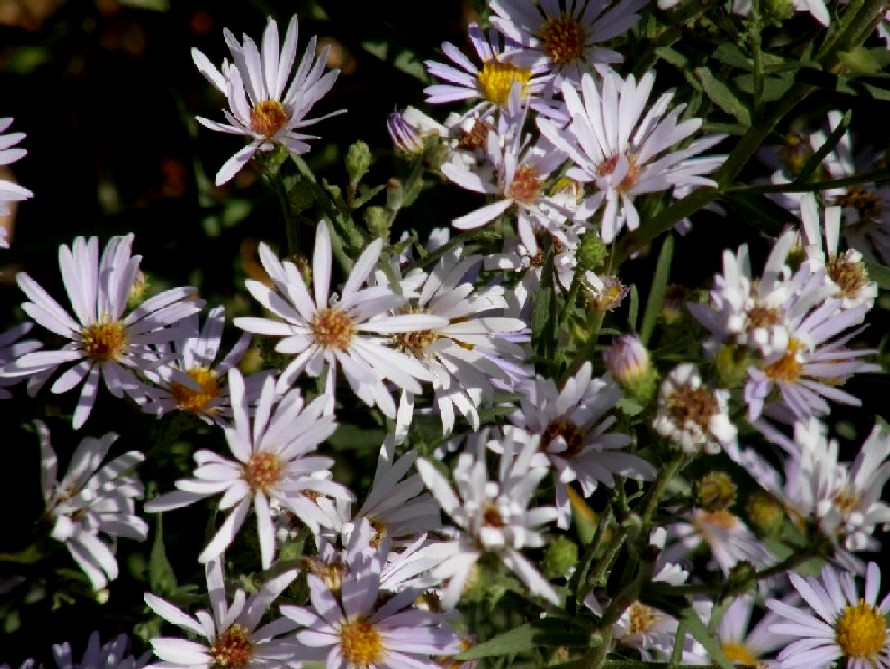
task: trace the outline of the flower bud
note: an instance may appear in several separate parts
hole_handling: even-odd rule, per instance
[[[599,235],[594,232],[588,232],[582,237],[576,253],[576,259],[579,267],[585,270],[594,271],[601,267],[606,256],[607,251],[606,246]]]
[[[368,229],[375,238],[381,238],[385,239],[388,237],[390,228],[392,223],[392,212],[383,207],[377,206],[369,206],[364,213],[364,219]]]
[[[394,178],[390,178],[386,184],[386,208],[393,212],[400,210],[402,206],[404,193],[401,180]]]
[[[741,387],[747,381],[749,364],[749,353],[745,348],[729,344],[723,344],[718,349],[715,358],[715,364],[716,376],[720,386],[729,389]]]
[[[749,496],[745,509],[747,517],[755,531],[763,537],[777,536],[781,530],[785,519],[785,511],[781,504],[772,496],[762,491],[756,491]]]
[[[574,542],[565,537],[558,537],[549,544],[542,563],[543,571],[548,578],[565,578],[576,565],[578,558],[578,547]]]
[[[347,152],[345,163],[348,176],[351,184],[357,185],[364,175],[367,173],[371,163],[371,154],[370,147],[364,142],[360,140],[350,146]]]
[[[726,473],[721,471],[711,471],[696,483],[696,491],[697,505],[709,513],[726,510],[735,503],[737,487]]]
[[[603,352],[603,358],[606,366],[612,376],[628,393],[634,399],[644,402],[651,398],[655,393],[657,382],[657,372],[651,365],[648,352],[636,334],[624,334],[613,339],[612,346]]]

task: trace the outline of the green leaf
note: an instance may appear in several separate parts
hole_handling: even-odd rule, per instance
[[[734,665],[727,659],[720,645],[711,635],[695,611],[690,607],[681,615],[681,620],[692,635],[705,649],[708,653],[712,662],[714,662],[723,669],[734,669]]]
[[[890,267],[868,260],[863,260],[869,278],[877,283],[882,290],[890,290]]]
[[[553,249],[551,246],[546,253],[542,269],[540,285],[533,298],[534,302],[531,319],[532,337],[536,345],[536,354],[545,360],[552,360],[556,351],[557,331],[558,322],[557,303],[553,282],[554,264]]]
[[[639,300],[639,294],[635,284],[631,284],[629,292],[629,299],[628,322],[629,329],[634,332],[638,332]]]
[[[656,47],[655,52],[660,58],[677,67],[683,69],[686,67],[688,62],[686,57],[679,52],[669,47]]]
[[[839,53],[837,58],[844,64],[846,71],[853,75],[866,74],[876,74],[882,72],[890,63],[890,53],[884,48],[869,48],[862,46],[858,46],[848,51]]]
[[[723,203],[739,217],[739,219],[772,236],[779,235],[786,225],[795,220],[789,212],[774,201],[759,193],[751,193],[735,191],[724,194]]]
[[[776,76],[764,76],[762,79],[763,84],[762,99],[765,101],[776,101],[783,97],[795,82],[794,77],[794,72],[789,71]],[[740,91],[751,94],[755,91],[756,80],[754,74],[742,74],[734,80]]]
[[[163,529],[162,525],[163,515],[158,514],[155,535],[150,555],[149,582],[152,592],[162,596],[174,592],[177,588],[177,581],[171,565],[167,558],[163,538]]]
[[[713,57],[720,62],[735,67],[751,71],[753,68],[753,63],[750,58],[743,53],[737,45],[730,42],[725,41],[720,43],[714,52]]]
[[[411,51],[403,47],[395,48],[388,40],[366,40],[360,44],[367,52],[424,83],[429,83],[429,78],[422,61]]]
[[[749,127],[752,123],[751,114],[747,107],[731,89],[728,85],[716,78],[707,67],[699,67],[694,70],[705,93],[719,108],[736,118],[742,124]]]
[[[590,647],[597,645],[600,639],[584,629],[570,627],[566,620],[540,619],[523,625],[476,645],[455,657],[459,662],[487,657],[508,655],[531,651],[539,646],[557,647],[561,646]]]
[[[669,275],[674,243],[673,235],[668,234],[665,238],[660,251],[652,284],[647,300],[640,333],[640,339],[645,346],[648,342],[655,326],[665,295]]]

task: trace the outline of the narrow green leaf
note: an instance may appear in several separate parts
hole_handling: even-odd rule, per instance
[[[723,669],[734,669],[733,664],[729,662],[722,650],[721,646],[709,633],[706,627],[697,614],[690,606],[682,615],[681,620],[685,623],[688,630],[692,635],[705,649],[708,653],[712,662],[714,662]]]
[[[730,42],[725,41],[720,43],[714,52],[713,57],[722,63],[750,71],[753,69],[753,63],[751,59],[743,53],[737,45]]]
[[[152,591],[157,594],[164,595],[175,591],[177,587],[177,581],[172,566],[167,558],[163,539],[162,514],[158,514],[155,535],[150,555],[149,576],[149,583]]]
[[[554,647],[566,646],[581,647],[592,647],[602,640],[597,636],[593,636],[589,631],[579,628],[571,627],[566,620],[548,619],[541,619],[527,623],[479,644],[456,656],[457,660],[464,661],[488,657],[509,655],[530,651],[541,646]]]
[[[722,110],[736,118],[742,124],[749,127],[752,123],[751,114],[747,107],[729,87],[728,85],[716,78],[707,67],[697,67],[695,71],[706,95]]]
[[[794,220],[790,212],[760,193],[738,192],[732,192],[725,194],[722,202],[737,215],[739,219],[765,233],[772,236],[780,234],[784,227]]]
[[[681,53],[669,47],[657,47],[655,50],[656,55],[669,63],[681,69],[686,67],[688,61]]]
[[[877,283],[882,290],[890,290],[890,267],[868,260],[864,260],[864,262],[869,278]]]
[[[655,326],[664,298],[668,282],[674,242],[673,235],[668,234],[665,238],[660,251],[652,284],[647,300],[640,333],[640,339],[645,346],[648,342]]]
[[[638,332],[639,300],[639,294],[635,284],[630,285],[629,298],[628,323],[629,329],[633,332]]]

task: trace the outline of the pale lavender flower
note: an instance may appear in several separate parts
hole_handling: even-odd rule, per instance
[[[332,249],[330,234],[324,221],[317,226],[312,267],[313,299],[301,274],[293,263],[279,260],[264,243],[259,246],[260,259],[272,282],[272,288],[256,280],[248,280],[245,285],[255,299],[274,314],[275,318],[241,317],[235,319],[235,325],[249,332],[283,338],[274,350],[294,357],[280,375],[278,382],[279,393],[291,387],[303,372],[317,378],[327,369],[324,391],[333,409],[337,368],[342,370],[355,394],[369,406],[378,406],[387,417],[396,417],[396,406],[384,380],[391,381],[401,388],[415,394],[423,392],[418,380],[432,381],[433,377],[428,368],[415,358],[395,349],[393,341],[386,335],[434,330],[448,325],[447,319],[430,315],[408,313],[389,315],[405,305],[407,298],[397,294],[391,287],[365,285],[380,256],[383,243],[379,238],[366,248],[357,260],[338,298],[331,294]]]
[[[324,73],[330,45],[316,55],[316,36],[311,38],[292,77],[291,73],[297,54],[298,21],[296,14],[288,23],[284,43],[280,46],[277,22],[269,17],[260,48],[247,34],[241,44],[227,28],[223,33],[234,62],[225,61],[218,70],[200,50],[192,48],[192,57],[199,70],[227,99],[229,109],[224,111],[227,123],[221,123],[198,117],[198,121],[209,129],[229,134],[244,135],[251,142],[226,162],[216,175],[216,185],[222,185],[231,179],[257,151],[269,151],[279,144],[298,155],[309,152],[307,141],[315,136],[303,134],[302,129],[332,115],[311,119],[305,118],[312,106],[329,92],[339,73],[339,69]]]
[[[145,602],[152,611],[163,619],[180,627],[197,640],[168,637],[155,637],[150,640],[154,654],[162,661],[149,665],[146,669],[218,669],[222,667],[245,669],[274,669],[287,666],[296,669],[301,665],[293,659],[296,646],[293,640],[281,637],[297,627],[289,619],[279,617],[261,626],[262,619],[275,599],[286,589],[298,574],[298,570],[288,570],[264,583],[255,594],[247,597],[242,589],[237,589],[230,604],[227,598],[221,556],[206,563],[206,579],[211,611],[199,610],[192,617],[165,600],[148,593],[144,595]]]
[[[138,658],[128,654],[130,649],[130,638],[125,634],[121,634],[109,641],[101,645],[99,633],[95,630],[90,636],[87,646],[80,661],[75,660],[70,642],[52,645],[53,655],[59,669],[142,669],[150,659],[150,652],[146,652]]]
[[[103,588],[119,574],[114,553],[117,536],[144,542],[148,531],[146,523],[136,514],[134,500],[143,498],[143,486],[132,470],[145,459],[139,451],[130,451],[102,464],[118,435],[109,432],[100,438],[87,437],[82,440],[73,454],[66,474],[58,480],[58,460],[50,441],[49,429],[39,421],[37,427],[40,438],[42,477],[42,490],[47,516],[53,524],[50,536],[63,543],[97,590]],[[104,534],[110,541],[99,536]]]
[[[522,385],[519,409],[509,417],[514,426],[505,427],[518,443],[527,443],[535,439],[541,453],[545,455],[554,469],[556,486],[556,505],[559,512],[559,526],[567,529],[571,512],[568,491],[568,484],[576,480],[585,497],[589,497],[600,483],[612,488],[616,474],[639,480],[655,479],[656,469],[640,458],[624,450],[631,442],[630,436],[611,430],[617,420],[610,414],[623,393],[609,378],[592,378],[592,365],[586,361],[575,375],[568,378],[559,390],[553,380],[540,377]]]
[[[0,118],[0,166],[8,165],[26,156],[27,150],[15,146],[27,136],[23,133],[5,133],[12,123],[14,119],[8,118]],[[0,216],[9,213],[8,203],[20,201],[33,197],[33,192],[17,184],[5,179],[0,179]],[[0,248],[9,248],[5,237],[0,237]],[[5,228],[0,227],[0,232],[5,233]]]
[[[610,5],[596,0],[569,0],[563,4],[555,0],[545,0],[539,3],[530,3],[523,0],[492,0],[489,5],[493,14],[490,20],[492,25],[544,61],[556,76],[556,82],[566,79],[579,84],[582,76],[598,64],[615,64],[623,62],[623,55],[602,45],[625,32],[640,20],[639,11],[646,5],[646,0],[624,0]]]
[[[128,299],[137,280],[141,256],[131,256],[132,235],[112,237],[99,259],[97,238],[77,237],[71,247],[60,246],[59,257],[63,281],[74,311],[74,318],[24,271],[17,275],[17,283],[30,300],[22,305],[23,310],[39,324],[58,336],[72,340],[60,349],[28,352],[3,369],[3,376],[49,375],[62,365],[72,364],[51,386],[52,393],[63,393],[79,385],[82,389],[73,418],[74,429],[80,428],[89,416],[97,395],[100,376],[111,394],[120,398],[125,392],[139,402],[151,393],[139,376],[157,364],[157,355],[151,347],[188,336],[185,318],[201,310],[203,302],[193,297],[196,290],[190,287],[173,288],[152,297],[128,311]]]
[[[438,658],[460,652],[460,640],[448,626],[444,614],[418,608],[414,603],[423,591],[411,588],[405,589],[389,598],[381,598],[380,581],[384,558],[382,551],[370,545],[372,530],[368,520],[361,520],[352,534],[344,558],[344,567],[339,588],[333,589],[314,573],[307,574],[312,607],[281,606],[281,613],[300,628],[295,635],[297,646],[293,656],[294,660],[325,660],[328,669],[440,669]]]
[[[4,377],[1,372],[5,366],[12,363],[25,354],[36,350],[42,345],[39,341],[31,339],[21,339],[33,329],[33,323],[27,322],[18,325],[0,334],[0,399],[8,399],[13,395],[5,388],[15,384],[21,379],[14,377]]]
[[[237,369],[230,369],[228,376],[234,419],[233,426],[225,428],[226,441],[236,460],[229,460],[208,450],[200,450],[193,454],[198,465],[193,478],[176,481],[177,490],[157,497],[144,505],[148,512],[160,512],[183,507],[203,498],[222,493],[219,509],[228,512],[224,522],[199,557],[199,561],[206,562],[220,555],[231,543],[244,522],[252,506],[256,515],[262,567],[267,570],[271,565],[275,548],[275,532],[269,507],[273,500],[294,514],[317,533],[319,525],[329,525],[333,522],[306,493],[326,495],[336,498],[349,498],[352,494],[342,486],[319,475],[325,473],[333,463],[333,459],[313,454],[319,444],[334,433],[337,425],[332,415],[324,415],[326,398],[320,397],[305,406],[299,390],[295,389],[280,398],[275,395],[273,377],[265,378],[253,420],[249,415],[243,378]]]
[[[187,329],[195,333],[180,340],[172,342],[172,346],[157,346],[158,353],[164,363],[158,367],[145,372],[146,377],[156,385],[154,391],[143,407],[144,411],[161,416],[175,410],[187,411],[210,423],[222,424],[222,419],[229,419],[232,413],[228,388],[226,382],[228,371],[239,363],[250,344],[251,336],[247,333],[243,333],[222,360],[218,361],[225,324],[225,310],[223,306],[218,306],[209,312],[202,328],[198,331],[198,314],[188,317],[192,325]],[[245,378],[246,392],[249,404],[253,404],[258,396],[264,374],[260,374]]]
[[[698,156],[724,138],[720,135],[711,135],[695,140],[684,148],[677,146],[697,132],[702,124],[701,119],[678,120],[686,105],[680,105],[667,112],[674,93],[667,91],[645,111],[654,85],[654,73],[648,72],[638,81],[631,75],[624,79],[615,72],[604,72],[601,85],[588,73],[581,78],[581,95],[569,82],[563,82],[561,88],[570,121],[564,128],[545,118],[536,119],[541,132],[566,154],[574,164],[565,175],[569,178],[594,185],[597,192],[585,201],[585,210],[594,211],[605,201],[599,232],[604,242],[611,243],[623,227],[635,230],[639,224],[639,214],[633,203],[635,197],[643,194],[696,186],[714,186],[715,182],[703,175],[713,172],[724,161],[724,156]]]
[[[767,600],[766,605],[783,620],[770,625],[770,632],[791,636],[794,640],[785,647],[778,656],[781,669],[791,669],[802,666],[821,667],[832,666],[842,658],[846,658],[846,668],[851,669],[887,669],[890,665],[890,639],[886,619],[890,609],[890,595],[886,596],[878,603],[881,575],[879,566],[872,561],[866,568],[864,594],[860,593],[850,572],[840,572],[830,565],[824,566],[820,579],[804,577],[792,572],[789,576],[792,584],[811,610],[805,610],[774,599]]]
[[[455,490],[431,462],[421,458],[416,463],[422,478],[441,506],[459,528],[458,538],[440,546],[443,561],[431,572],[434,577],[449,580],[442,598],[443,607],[450,608],[455,606],[475,564],[486,552],[494,554],[527,585],[530,592],[555,604],[559,601],[556,591],[519,550],[528,547],[544,546],[543,526],[559,517],[555,507],[528,507],[538,484],[548,473],[549,465],[538,451],[538,439],[532,439],[518,449],[509,433],[503,440],[497,481],[489,481],[486,469],[484,439],[478,439],[476,453],[464,452],[460,454],[454,472]]]

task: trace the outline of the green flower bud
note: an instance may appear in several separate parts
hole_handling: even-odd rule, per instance
[[[721,387],[729,389],[741,387],[746,381],[748,377],[749,359],[749,352],[744,348],[725,343],[719,348],[715,357],[715,365],[717,378]]]
[[[796,11],[792,0],[764,0],[761,3],[761,10],[766,21],[779,23],[792,17]]]
[[[737,487],[726,473],[721,471],[712,471],[705,475],[701,480],[696,483],[696,491],[697,505],[709,513],[726,510],[735,503]]]
[[[587,232],[582,238],[576,253],[577,262],[579,267],[585,270],[595,271],[603,265],[608,249],[597,232]]]
[[[653,397],[656,391],[658,378],[656,369],[651,365],[648,351],[637,336],[633,334],[624,334],[615,338],[611,347],[603,351],[603,358],[606,366],[612,376],[624,389],[632,399],[644,404]]]
[[[345,163],[348,176],[351,184],[357,185],[364,175],[368,172],[371,162],[371,154],[370,147],[364,142],[360,140],[350,146],[347,152]]]
[[[387,238],[392,224],[392,212],[384,207],[376,206],[369,206],[364,213],[364,219],[368,229],[375,238]]]
[[[558,537],[550,543],[545,554],[542,565],[544,573],[548,578],[565,578],[576,564],[578,559],[578,547],[574,542],[565,537]]]
[[[785,510],[779,502],[772,496],[762,491],[756,491],[749,496],[745,508],[747,517],[756,532],[762,536],[777,536],[781,531],[786,517]]]

